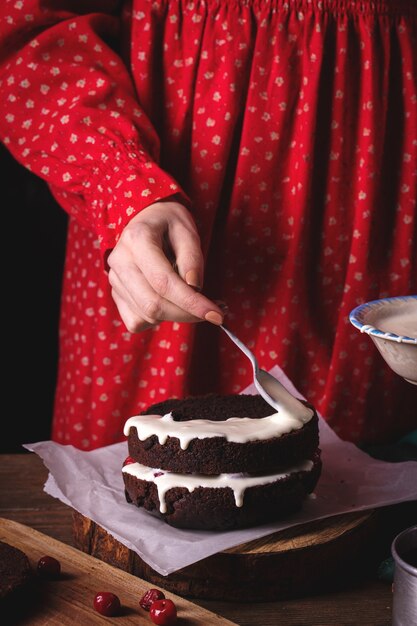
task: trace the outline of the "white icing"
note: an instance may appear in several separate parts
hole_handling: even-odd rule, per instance
[[[388,335],[387,339],[401,343],[406,339],[417,340],[417,298],[413,297],[405,301],[401,298],[390,300],[381,300],[379,306],[373,307],[366,311],[367,320],[371,323],[363,324],[361,328],[361,332],[371,334],[375,331],[379,333],[384,333]],[[379,337],[384,338],[383,334]]]
[[[153,435],[157,436],[160,445],[164,445],[168,437],[174,437],[180,440],[181,450],[186,450],[191,440],[196,438],[200,439],[216,437],[221,437],[230,442],[241,443],[252,441],[271,439],[301,428],[305,422],[295,416],[276,413],[264,418],[233,417],[223,421],[216,421],[199,419],[179,422],[174,420],[171,413],[162,416],[158,415],[145,415],[133,416],[126,421],[124,428],[124,433],[127,437],[131,427],[136,428],[139,440],[143,441]],[[313,414],[311,411],[310,420]]]
[[[124,466],[122,471],[142,480],[155,483],[157,487],[161,513],[166,513],[166,505],[165,496],[169,489],[177,487],[186,488],[191,494],[197,487],[212,488],[229,488],[233,490],[235,501],[237,507],[243,507],[244,493],[247,488],[268,484],[284,478],[295,472],[306,471],[311,471],[314,463],[310,460],[306,460],[278,473],[266,475],[232,474],[221,474],[213,476],[194,474],[179,474],[148,467],[138,463],[132,463]]]
[[[274,377],[265,370],[259,369],[254,379],[254,383],[257,390],[264,399],[275,411],[279,413],[282,418],[291,418],[299,420],[303,424],[309,421],[313,415],[313,411],[294,396]]]
[[[385,316],[375,320],[374,325],[383,332],[394,333],[400,336],[407,336],[413,338],[417,338],[417,300],[410,301],[410,306],[406,309],[396,311],[388,312]]]

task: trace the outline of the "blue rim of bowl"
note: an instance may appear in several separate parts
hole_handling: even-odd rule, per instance
[[[378,329],[373,326],[363,322],[363,317],[369,309],[379,308],[384,306],[388,302],[408,301],[412,299],[417,300],[417,295],[412,295],[408,296],[399,296],[370,301],[359,306],[352,310],[349,315],[349,322],[363,333],[383,339],[396,342],[417,345],[417,338],[406,336],[398,335],[394,333],[385,332]]]

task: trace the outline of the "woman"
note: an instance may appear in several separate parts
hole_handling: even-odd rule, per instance
[[[169,397],[208,392],[237,392],[251,381],[251,370],[245,359],[216,326],[224,319],[218,300],[228,304],[227,324],[257,355],[264,369],[277,363],[342,436],[358,442],[388,439],[413,427],[415,391],[388,369],[369,341],[348,324],[348,312],[361,302],[389,295],[403,295],[416,290],[416,31],[417,9],[413,0],[159,0],[107,1],[13,0],[3,8],[0,137],[17,159],[47,181],[54,196],[70,216],[62,305],[59,373],[52,438],[87,450],[120,440],[125,419],[150,404]]]

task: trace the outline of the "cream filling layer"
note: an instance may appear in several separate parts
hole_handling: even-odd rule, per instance
[[[169,489],[177,487],[186,488],[191,494],[197,487],[212,488],[229,488],[233,490],[236,507],[243,507],[245,489],[249,488],[269,484],[285,478],[294,473],[304,471],[311,471],[314,463],[310,460],[306,460],[298,464],[274,474],[262,475],[236,474],[221,474],[213,476],[194,474],[181,474],[148,467],[138,463],[132,463],[124,466],[122,471],[139,479],[154,483],[157,487],[161,513],[166,513],[166,505],[165,496]]]
[[[174,420],[171,413],[162,416],[158,415],[140,415],[129,418],[126,422],[124,428],[124,433],[127,437],[131,427],[136,428],[139,440],[143,441],[153,435],[157,436],[160,445],[164,445],[168,437],[179,438],[181,450],[186,450],[191,440],[218,437],[225,438],[228,442],[245,443],[250,441],[265,440],[281,436],[294,430],[301,429],[303,425],[311,419],[313,411],[307,421],[290,415],[278,413],[262,418],[232,417],[223,421],[216,421],[199,419],[179,422]]]

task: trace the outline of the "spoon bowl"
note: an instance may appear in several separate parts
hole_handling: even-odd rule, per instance
[[[274,377],[265,370],[259,367],[258,361],[255,356],[248,347],[244,344],[228,329],[221,324],[221,328],[235,344],[246,356],[252,364],[254,385],[259,393],[263,398],[276,412],[304,423],[310,420],[314,412],[296,398]]]

